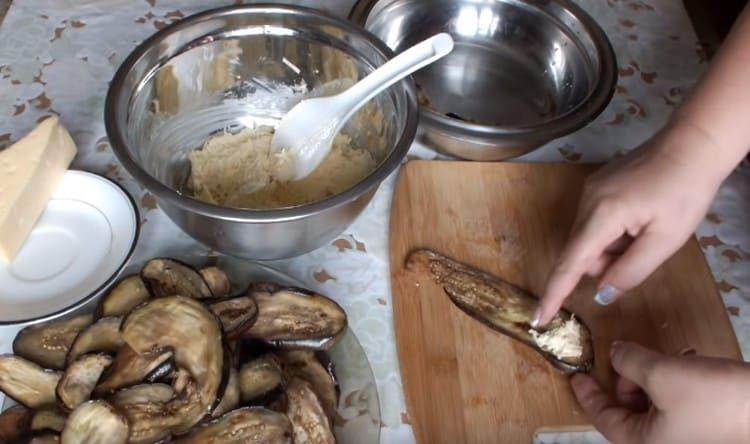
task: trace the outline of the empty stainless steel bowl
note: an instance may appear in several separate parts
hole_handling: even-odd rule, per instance
[[[457,42],[454,53],[414,75],[420,91],[420,140],[455,156],[475,160],[500,160],[524,154],[554,139],[568,134],[586,125],[601,113],[611,99],[616,82],[616,59],[606,35],[590,16],[568,0],[358,0],[350,14],[350,19],[378,36],[397,53],[419,41],[438,32],[450,32]]]
[[[218,251],[250,259],[274,259],[302,254],[325,244],[340,234],[366,206],[380,184],[403,160],[414,138],[418,119],[416,94],[412,80],[402,81],[375,99],[380,113],[358,119],[357,114],[344,129],[362,147],[371,151],[378,162],[376,169],[363,180],[346,191],[317,202],[294,207],[266,210],[250,210],[220,207],[194,200],[185,191],[190,171],[189,152],[202,146],[209,137],[227,130],[233,132],[256,125],[274,125],[299,98],[299,94],[340,79],[358,80],[388,60],[392,53],[381,41],[348,22],[330,17],[314,10],[288,6],[255,5],[222,8],[192,16],[160,31],[136,48],[119,69],[110,85],[105,108],[106,129],[115,154],[128,172],[155,195],[161,207],[177,225],[193,237]]]

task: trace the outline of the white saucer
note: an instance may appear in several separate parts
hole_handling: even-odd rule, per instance
[[[15,324],[52,318],[68,313],[94,297],[116,279],[131,256],[138,237],[138,213],[130,196],[117,184],[101,176],[91,173],[71,170],[65,173],[60,184],[21,250],[10,264],[0,262],[0,324]]]

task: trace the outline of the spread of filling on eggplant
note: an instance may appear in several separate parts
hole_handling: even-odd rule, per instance
[[[407,259],[406,268],[422,276],[427,276],[435,283],[441,287],[455,305],[473,318],[496,331],[528,345],[538,352],[558,369],[565,373],[585,372],[590,370],[593,364],[593,346],[589,329],[571,313],[562,309],[547,326],[538,330],[531,327],[531,321],[538,302],[534,295],[502,279],[454,260],[430,250],[418,250],[411,253]]]
[[[0,390],[21,404],[0,414],[0,442],[106,443],[111,444],[169,442],[218,444],[255,442],[273,444],[334,443],[333,422],[340,394],[334,372],[326,351],[340,340],[346,330],[346,314],[337,303],[322,295],[269,283],[255,283],[248,290],[233,288],[228,275],[217,266],[199,270],[168,257],[150,260],[139,274],[127,277],[102,298],[93,315],[85,315],[27,327],[20,332],[14,344],[15,355],[0,355]]]

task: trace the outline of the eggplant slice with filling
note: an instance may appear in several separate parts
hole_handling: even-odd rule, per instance
[[[183,296],[195,299],[204,299],[213,297],[210,288],[200,273],[190,266],[172,259],[164,258],[157,258],[150,261],[145,265],[141,272],[141,277],[151,291],[151,294],[155,297]]]
[[[27,359],[45,368],[57,370],[64,370],[68,352],[80,331],[92,324],[93,318],[92,314],[87,314],[63,320],[57,320],[41,324],[29,326],[20,331],[13,342],[13,350],[16,355]]]
[[[67,411],[71,411],[79,405],[90,399],[92,393],[103,372],[112,364],[113,360],[111,356],[104,354],[86,354],[73,361],[65,370],[56,388],[56,393],[60,406]]]
[[[177,424],[172,428],[172,433],[182,433],[187,431],[212,411],[219,401],[229,373],[225,361],[222,329],[217,318],[199,301],[181,295],[154,299],[135,309],[123,320],[122,333],[125,342],[139,354],[150,350],[168,348],[173,349],[176,366],[187,371],[191,378],[190,390],[186,390],[178,399],[167,404],[185,402],[185,405],[175,405],[168,409],[172,415],[178,418]]]
[[[497,331],[532,347],[557,368],[566,373],[585,372],[591,370],[593,363],[593,347],[589,330],[568,311],[562,310],[544,330],[534,330],[531,326],[531,321],[538,302],[537,298],[531,294],[494,276],[455,261],[435,252],[427,250],[417,250],[408,256],[406,268],[423,276],[430,276],[434,282],[441,286],[454,304],[470,316]],[[542,348],[535,337],[542,335],[547,331],[561,327],[568,322],[576,324],[578,339],[576,346],[581,352],[574,356],[558,356]]]
[[[61,439],[61,444],[124,444],[128,442],[129,428],[127,420],[108,403],[100,400],[86,402],[80,405],[71,413],[62,432]]]
[[[13,355],[1,355],[0,360],[0,390],[23,405],[35,409],[48,406],[54,406],[56,401],[55,390],[62,375],[60,372],[44,369],[36,364],[21,357]]]
[[[145,284],[139,275],[132,275],[123,279],[105,296],[100,301],[96,311],[97,318],[113,316],[123,316],[142,303],[149,299],[151,295]]]
[[[84,329],[78,334],[69,351],[67,357],[67,362],[70,363],[74,361],[81,355],[95,352],[117,353],[124,344],[120,332],[121,317],[104,317],[99,319],[94,323]]]
[[[304,290],[293,288],[282,289],[274,292],[261,291],[251,287],[249,294],[255,301],[258,307],[258,315],[253,325],[244,333],[243,337],[262,340],[270,345],[283,349],[299,349],[328,350],[344,335],[347,324],[347,318],[343,309],[335,302],[327,297]]]
[[[252,443],[275,444],[292,444],[292,427],[290,421],[284,414],[261,408],[242,408],[230,412],[217,419],[200,426],[186,436],[178,438],[174,442],[180,444],[239,444]]]

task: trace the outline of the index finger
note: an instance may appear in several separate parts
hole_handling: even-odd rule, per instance
[[[541,299],[536,319],[536,326],[545,325],[552,319],[586,272],[604,253],[607,247],[621,237],[623,229],[610,214],[606,214],[603,210],[597,208],[580,228],[574,231],[565,249],[561,255],[561,260],[553,270],[548,280],[544,294]]]

